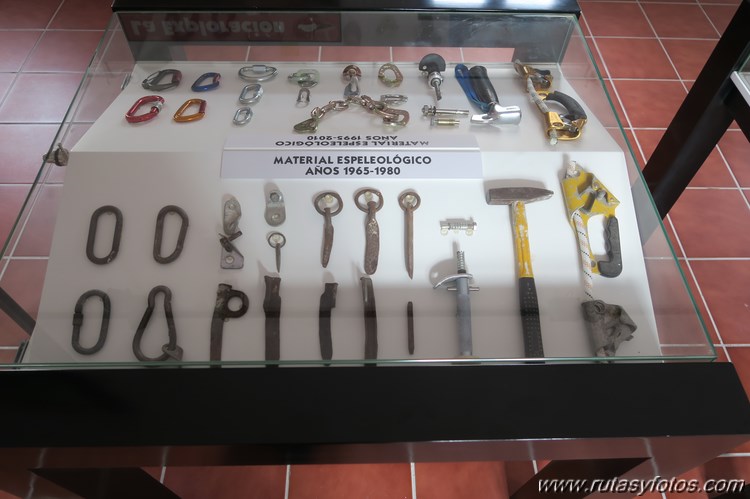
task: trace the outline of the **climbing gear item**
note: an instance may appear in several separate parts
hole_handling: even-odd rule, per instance
[[[537,69],[523,64],[516,60],[514,64],[515,71],[526,81],[526,89],[531,100],[543,116],[546,134],[550,145],[556,145],[559,140],[575,140],[581,137],[584,126],[588,120],[585,110],[573,97],[558,91],[550,91],[553,79],[550,71]],[[566,114],[561,114],[550,109],[547,102],[554,102],[564,108]]]
[[[177,87],[181,83],[182,74],[179,70],[173,69],[165,69],[163,70],[157,71],[146,77],[142,82],[142,87],[147,90],[158,91],[162,91]],[[171,80],[168,82],[162,83],[162,81],[166,76],[171,76]]]
[[[177,122],[188,122],[200,120],[205,116],[206,105],[206,101],[201,99],[193,98],[194,99],[189,99],[178,109],[173,118]],[[195,114],[187,115],[183,114],[191,105],[196,105],[200,107]]]
[[[358,104],[368,111],[381,117],[385,125],[404,126],[409,122],[409,113],[405,110],[390,108],[386,102],[381,101],[377,101],[366,95],[358,96],[353,95],[344,100],[334,100],[323,106],[314,108],[311,112],[311,118],[294,125],[294,131],[300,133],[313,133],[317,131],[318,124],[326,114],[332,111],[342,111],[349,108],[350,103]]]
[[[238,72],[238,76],[243,80],[251,82],[260,82],[269,80],[275,77],[278,71],[275,67],[264,65],[243,66]]]
[[[263,308],[265,316],[265,360],[280,361],[280,315],[281,307],[280,288],[281,278],[278,277],[264,276],[265,286],[265,295],[263,304]],[[278,365],[272,365],[274,368]]]
[[[308,69],[302,69],[288,76],[288,81],[295,83],[300,87],[297,98],[296,105],[298,107],[304,107],[308,105],[310,101],[310,89],[319,83],[320,76],[318,70]]]
[[[220,361],[222,352],[224,322],[231,318],[238,318],[243,316],[249,308],[249,298],[244,292],[232,289],[231,285],[220,283],[218,286],[210,333],[210,361]],[[232,298],[238,298],[242,301],[239,309],[233,310],[229,307],[229,303]]]
[[[473,115],[470,123],[497,125],[519,124],[522,116],[520,106],[501,106],[496,92],[489,78],[486,68],[482,66],[475,66],[469,69],[465,64],[457,64],[454,71],[455,76],[468,99],[485,114]]]
[[[262,86],[258,82],[253,84],[249,84],[243,87],[239,97],[239,102],[242,104],[250,104],[258,102],[261,98],[263,94],[263,90]]]
[[[420,61],[418,66],[420,71],[427,76],[427,82],[430,87],[434,89],[437,102],[442,98],[440,87],[444,79],[441,72],[446,70],[446,63],[443,57],[435,53],[431,53],[424,56]]]
[[[170,360],[182,360],[183,350],[177,344],[177,338],[171,304],[171,290],[167,287],[163,285],[158,285],[151,290],[148,296],[148,305],[137,328],[132,345],[133,352],[137,359],[141,361],[150,361],[152,362]],[[146,328],[154,311],[156,295],[160,293],[164,294],[164,309],[168,331],[168,343],[162,346],[162,354],[156,357],[150,357],[144,354],[141,348],[141,342]]]
[[[217,88],[220,84],[221,77],[220,73],[212,72],[201,74],[191,86],[191,90],[195,92],[203,92],[213,90]],[[210,78],[212,83],[201,85],[205,80]]]
[[[379,69],[378,74],[378,79],[384,84],[389,87],[395,87],[400,85],[403,81],[403,75],[395,64],[391,63],[387,63],[382,65]],[[393,78],[389,78],[386,73],[390,71],[394,75]]]
[[[272,226],[278,226],[284,223],[286,217],[285,212],[285,206],[283,194],[277,189],[275,189],[270,191],[266,200],[266,206],[264,216],[267,223]]]
[[[365,246],[364,269],[366,274],[371,275],[376,272],[378,264],[380,241],[379,225],[376,219],[376,212],[382,208],[383,204],[383,197],[380,191],[372,188],[362,188],[355,192],[354,199],[356,206],[362,211],[367,213],[365,224]],[[365,203],[360,202],[361,197]],[[377,200],[372,199],[377,197]]]
[[[242,214],[241,206],[235,197],[231,197],[225,201],[223,208],[223,228],[224,234],[219,234],[219,240],[222,248],[220,266],[223,269],[241,269],[244,265],[244,257],[231,242],[239,237],[243,234],[239,229],[238,222]]]
[[[169,205],[164,207],[159,211],[156,224],[153,251],[153,256],[156,261],[161,264],[166,264],[175,261],[180,255],[183,249],[186,235],[189,223],[188,214],[181,208],[174,205]],[[163,229],[165,217],[169,213],[176,213],[181,219],[181,225],[176,245],[174,250],[169,256],[161,256],[161,250],[164,227]]]
[[[347,65],[342,72],[343,78],[349,82],[344,89],[344,97],[360,96],[359,81],[362,75],[360,68],[355,65]]]
[[[594,274],[599,274],[605,277],[616,277],[622,272],[622,259],[620,245],[619,224],[614,212],[619,202],[595,175],[586,171],[574,161],[569,161],[562,182],[563,192],[569,220],[576,236],[579,250],[584,286],[585,301],[581,305],[586,327],[592,342],[595,354],[599,357],[609,357],[614,356],[620,344],[631,339],[638,326],[621,306],[595,299],[593,291]],[[598,215],[604,215],[604,235],[608,260],[596,260],[590,246],[588,227],[589,219]]]
[[[73,323],[72,342],[72,346],[75,351],[84,355],[90,355],[96,353],[102,349],[107,336],[111,309],[111,303],[107,293],[97,289],[92,289],[82,294],[75,305]],[[80,342],[80,330],[84,319],[83,312],[83,308],[87,300],[92,296],[96,296],[102,299],[102,315],[99,336],[94,346],[90,347],[84,347]]]
[[[360,277],[363,296],[365,336],[365,350],[364,359],[377,359],[378,345],[378,339],[377,316],[375,299],[372,279],[368,277]],[[372,364],[365,364],[368,366],[376,366],[373,362]]]
[[[125,115],[126,121],[130,123],[139,123],[151,120],[159,114],[165,101],[161,96],[155,95],[143,97],[137,100]],[[141,114],[136,114],[141,106],[148,105],[146,104],[151,104],[150,109],[148,112]]]
[[[122,231],[123,219],[122,211],[115,207],[110,205],[106,205],[95,210],[91,217],[88,234],[86,250],[86,255],[91,262],[100,265],[109,264],[118,254]],[[94,253],[94,249],[96,238],[99,217],[104,213],[112,213],[115,217],[115,225],[112,244],[110,253],[104,257],[97,257]]]
[[[327,191],[317,195],[313,202],[316,210],[319,213],[324,216],[324,231],[323,244],[321,256],[321,264],[325,269],[328,265],[332,248],[334,236],[334,229],[331,219],[342,211],[343,207],[343,202],[339,194],[333,191]],[[332,206],[335,206],[332,211]]]
[[[570,222],[578,237],[582,263],[591,272],[607,277],[617,277],[622,271],[622,257],[620,245],[619,223],[615,215],[615,211],[620,202],[594,174],[587,172],[574,161],[569,161],[562,183],[564,198]],[[608,259],[597,261],[592,253],[589,240],[588,225],[589,219],[602,214],[605,218],[605,236],[606,250]]]
[[[336,304],[336,299],[338,283],[325,283],[324,287],[324,291],[320,298],[319,313],[319,336],[321,356],[324,360],[332,360],[332,354],[331,314],[331,312]],[[331,365],[326,363],[325,365]]]
[[[249,107],[240,107],[236,112],[233,119],[233,123],[237,125],[244,125],[250,122],[253,116],[253,110]]]

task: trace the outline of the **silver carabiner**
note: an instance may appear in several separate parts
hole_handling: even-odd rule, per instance
[[[253,110],[249,107],[244,107],[237,109],[233,119],[233,123],[237,125],[244,125],[250,122],[253,116]]]
[[[269,80],[275,77],[278,71],[275,67],[264,65],[243,66],[238,72],[238,74],[241,79],[251,82],[260,82]]]
[[[239,97],[239,102],[242,104],[251,104],[259,101],[263,94],[263,87],[258,83],[247,85],[243,88]]]

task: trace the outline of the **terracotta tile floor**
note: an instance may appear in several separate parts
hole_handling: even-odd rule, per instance
[[[38,159],[50,142],[109,18],[109,0],[0,0],[0,241],[5,241],[38,170]],[[646,161],[737,7],[739,0],[581,0],[584,31],[639,160]],[[735,362],[746,389],[750,389],[750,293],[747,283],[750,268],[750,145],[736,128],[727,133],[666,220],[668,231],[706,320],[721,359]],[[390,465],[192,468],[149,470],[184,497],[365,497],[507,497],[533,474],[536,462],[487,463]],[[33,314],[39,303],[38,289],[46,267],[46,256],[59,186],[47,185],[36,203],[51,208],[37,211],[23,228],[30,233],[17,245],[14,253],[0,262],[0,284]],[[740,477],[750,481],[750,444],[688,473],[687,477]],[[0,315],[0,360],[12,358],[23,333]],[[48,177],[48,184],[59,183],[65,174],[62,168]],[[653,94],[664,96],[655,105]]]

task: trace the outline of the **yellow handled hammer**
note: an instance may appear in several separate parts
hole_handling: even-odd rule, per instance
[[[491,205],[510,205],[513,228],[516,259],[518,268],[520,308],[524,341],[525,357],[540,358],[544,356],[538,301],[532,269],[525,204],[550,198],[554,194],[550,190],[532,187],[507,187],[489,189],[487,202]]]

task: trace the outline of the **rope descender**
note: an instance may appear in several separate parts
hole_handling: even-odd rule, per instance
[[[543,70],[524,64],[516,60],[514,64],[515,71],[526,80],[526,88],[531,100],[537,107],[543,116],[546,132],[550,145],[556,145],[559,140],[575,140],[580,138],[587,120],[587,115],[584,109],[573,97],[558,91],[550,91],[553,79],[550,70]],[[547,102],[553,102],[564,108],[564,115],[550,109]]]

